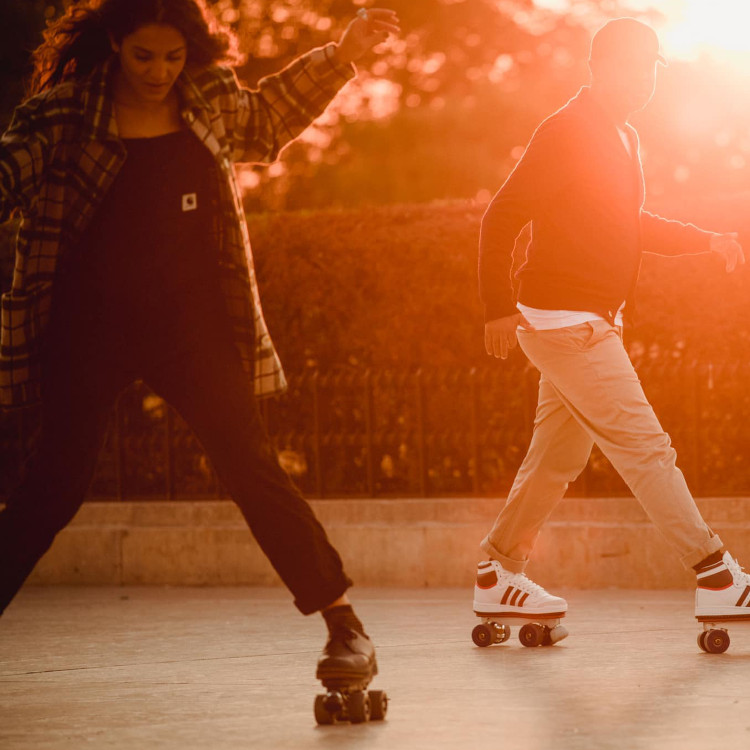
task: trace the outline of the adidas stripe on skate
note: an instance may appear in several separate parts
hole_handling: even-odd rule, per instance
[[[524,604],[529,595],[529,594],[513,586],[508,586],[500,602],[501,606],[507,604],[511,606],[523,607]],[[518,597],[520,593],[522,596]]]
[[[750,585],[748,585],[743,592],[734,606],[738,607],[746,607],[750,608]]]

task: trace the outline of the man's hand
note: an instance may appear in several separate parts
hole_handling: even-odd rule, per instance
[[[733,272],[738,264],[741,265],[745,263],[745,259],[743,251],[738,239],[738,233],[727,233],[723,234],[712,234],[710,241],[710,247],[711,251],[717,253],[723,257],[725,262],[727,273]]]
[[[356,61],[373,47],[385,41],[391,33],[396,34],[400,33],[399,20],[396,12],[386,9],[369,8],[360,10],[355,18],[349,24],[337,46],[336,57],[342,63],[346,64]]]
[[[508,352],[517,345],[517,329],[519,325],[528,330],[536,330],[521,313],[517,314],[493,320],[485,323],[485,348],[488,355],[503,359],[507,358]]]

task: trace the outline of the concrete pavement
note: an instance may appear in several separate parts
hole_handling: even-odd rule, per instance
[[[312,715],[313,698],[320,689],[312,674],[326,632],[321,617],[302,618],[293,607],[287,593],[279,588],[26,587],[0,621],[0,749],[5,750],[51,750],[101,748],[185,750],[346,748],[514,750],[744,750],[750,746],[750,628],[731,630],[732,644],[725,655],[706,655],[697,648],[690,591],[559,591],[570,601],[569,638],[550,648],[526,649],[516,639],[481,650],[472,644],[469,633],[477,621],[470,609],[470,589],[353,589],[354,604],[378,645],[381,673],[370,687],[388,690],[392,702],[386,722],[317,728]]]

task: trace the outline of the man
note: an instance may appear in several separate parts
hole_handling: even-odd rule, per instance
[[[519,163],[490,204],[482,220],[479,259],[480,292],[485,308],[485,345],[488,354],[505,359],[517,342],[541,374],[537,413],[531,443],[505,505],[481,547],[491,560],[480,564],[474,598],[474,611],[494,614],[563,615],[568,606],[523,575],[541,526],[586,465],[594,442],[601,448],[686,567],[697,573],[696,616],[748,613],[736,606],[750,580],[702,518],[675,462],[676,454],[646,398],[622,343],[622,314],[631,304],[643,251],[669,256],[715,252],[724,259],[728,273],[745,260],[735,234],[715,234],[643,211],[644,185],[636,132],[628,123],[629,115],[643,108],[653,96],[657,63],[664,64],[656,34],[650,27],[631,18],[618,18],[604,25],[593,37],[590,54],[591,84],[539,126]],[[529,221],[533,228],[527,259],[518,273],[520,286],[516,305],[509,276],[515,238]]]

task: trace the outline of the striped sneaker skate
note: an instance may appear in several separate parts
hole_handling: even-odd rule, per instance
[[[527,578],[525,574],[506,571],[499,562],[492,560],[479,563],[474,594],[474,610],[477,615],[506,615],[556,617],[564,616],[567,610],[567,603],[564,599],[551,595],[540,586]]]
[[[698,637],[698,644],[701,649],[710,653],[723,653],[729,647],[730,641],[726,627],[730,624],[737,626],[750,626],[750,576],[728,552],[724,552],[722,560],[697,574],[698,582],[695,599],[695,616],[704,628]],[[731,574],[732,582],[722,586],[712,586],[712,579],[727,579],[726,570]]]
[[[500,563],[494,560],[479,563],[474,594],[473,610],[484,621],[473,629],[472,640],[478,646],[482,647],[505,642],[511,636],[511,626],[520,626],[519,639],[524,646],[552,645],[569,635],[560,622],[567,612],[567,602],[562,598],[553,596],[521,573],[513,573],[504,569]]]
[[[695,601],[695,615],[699,618],[705,617],[722,618],[750,619],[750,575],[744,572],[741,566],[731,556],[728,552],[724,552],[722,560],[704,571],[698,574],[698,584]],[[727,570],[730,572],[733,580],[727,585],[717,588],[710,586],[710,579]]]

